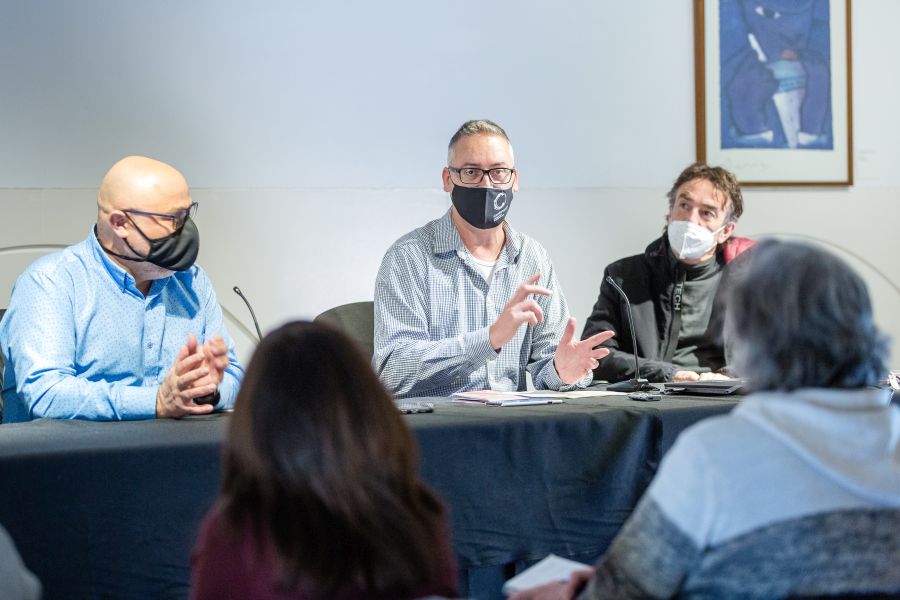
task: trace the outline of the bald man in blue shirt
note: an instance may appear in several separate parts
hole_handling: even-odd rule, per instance
[[[37,418],[112,420],[163,418],[206,413],[232,405],[243,373],[223,323],[222,313],[208,276],[194,263],[199,249],[199,233],[191,218],[196,209],[183,176],[171,166],[147,157],[130,156],[116,163],[105,176],[98,195],[98,220],[85,241],[35,261],[17,280],[7,313],[0,324],[0,349],[7,359],[3,382],[4,422],[28,421]]]

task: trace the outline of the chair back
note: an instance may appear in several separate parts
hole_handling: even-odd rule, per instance
[[[330,309],[316,316],[314,322],[324,323],[335,327],[345,333],[359,344],[370,357],[374,354],[374,301],[364,301],[341,305]]]

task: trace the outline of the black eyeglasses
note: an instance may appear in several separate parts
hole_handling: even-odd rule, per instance
[[[121,211],[127,214],[132,214],[155,217],[161,219],[170,220],[176,230],[180,229],[185,223],[187,219],[195,216],[198,206],[198,202],[193,202],[188,208],[180,210],[174,213],[159,213],[144,211],[133,209],[124,209]]]
[[[462,183],[467,185],[481,183],[486,174],[492,183],[497,184],[504,184],[509,183],[515,170],[514,168],[501,168],[483,169],[471,167],[458,168],[447,166],[449,171],[456,173]]]

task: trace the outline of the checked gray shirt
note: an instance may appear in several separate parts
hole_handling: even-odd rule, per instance
[[[571,387],[562,383],[553,364],[553,357],[569,316],[568,307],[546,250],[532,239],[516,231],[504,222],[506,237],[490,286],[476,269],[473,259],[460,237],[448,211],[444,216],[400,238],[385,254],[376,280],[375,299],[375,347],[373,366],[387,387],[398,397],[449,396],[456,392],[488,389],[518,392],[526,388],[525,370],[530,371],[536,389],[567,390],[588,385],[592,380],[591,374]],[[521,283],[535,273],[542,273],[537,284],[550,289],[552,296],[533,296],[544,312],[544,321],[536,326],[522,326],[498,354],[489,343],[489,329]]]

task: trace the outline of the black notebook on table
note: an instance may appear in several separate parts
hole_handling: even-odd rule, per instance
[[[731,379],[729,380],[717,380],[685,382],[668,382],[664,383],[664,392],[667,394],[677,394],[702,396],[707,395],[722,396],[742,393],[742,389],[745,383],[743,379]]]

